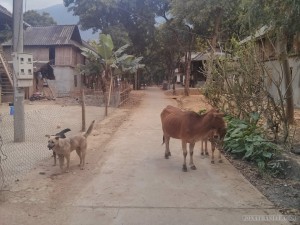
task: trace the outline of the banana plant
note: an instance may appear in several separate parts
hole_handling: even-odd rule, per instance
[[[140,69],[144,68],[145,66],[146,65],[139,63],[142,61],[143,57],[137,57],[139,58],[131,57],[130,57],[126,59],[128,60],[124,60],[123,67],[123,71],[128,71],[130,73],[134,74],[135,85],[135,89],[137,89],[138,71]]]
[[[86,68],[94,69],[99,69],[98,74],[105,74],[101,77],[104,84],[102,86],[102,90],[104,94],[105,106],[105,114],[107,117],[107,110],[110,99],[110,94],[112,86],[113,75],[113,71],[119,70],[122,72],[128,71],[131,73],[136,73],[137,75],[137,70],[144,67],[144,65],[139,63],[142,59],[142,57],[136,58],[132,55],[127,55],[129,54],[124,53],[129,46],[130,45],[125,45],[114,51],[114,45],[111,36],[108,34],[100,34],[99,38],[99,42],[94,41],[90,44],[96,51],[92,51],[88,49],[83,49],[83,54],[90,60]],[[107,95],[105,80],[110,80],[109,94]]]

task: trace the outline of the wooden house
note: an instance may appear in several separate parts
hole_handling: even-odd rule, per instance
[[[55,26],[39,27],[28,27],[24,32],[24,52],[33,54],[33,59],[35,63],[35,74],[36,78],[32,87],[27,90],[27,97],[38,91],[40,86],[37,83],[41,77],[39,72],[43,65],[44,64],[48,64],[53,69],[54,77],[50,78],[43,75],[42,79],[47,81],[47,84],[42,84],[49,86],[53,93],[54,97],[68,96],[74,91],[78,91],[81,87],[82,83],[81,80],[81,76],[77,68],[78,64],[85,64],[85,58],[82,54],[82,47],[89,48],[91,47],[81,39],[80,33],[77,25],[53,25]],[[13,58],[11,56],[12,52],[12,42],[7,40],[2,46],[5,58],[9,61]]]
[[[192,52],[191,57],[191,63],[190,86],[193,87],[198,87],[202,86],[205,82],[206,81],[205,68],[205,64],[211,57],[211,53],[208,51],[204,52]],[[185,57],[182,57],[178,66],[175,71],[176,81],[178,83],[182,83],[180,84],[184,85],[185,75]],[[225,56],[225,53],[218,51],[214,52],[214,57],[218,57]]]
[[[256,32],[253,36],[250,36],[241,41],[240,44],[246,43],[251,40],[254,40],[255,46],[259,55],[259,60],[264,63],[266,67],[272,75],[272,79],[276,80],[280,84],[280,88],[283,93],[285,92],[285,86],[283,77],[283,73],[282,64],[278,57],[279,48],[278,41],[275,35],[272,34],[272,27],[264,26]],[[295,107],[300,107],[300,63],[299,59],[300,49],[300,33],[296,33],[292,38],[288,39],[287,48],[289,65],[292,77],[293,97]],[[265,81],[268,86],[269,93],[276,98],[278,98],[277,89],[273,82],[269,77],[269,80]]]

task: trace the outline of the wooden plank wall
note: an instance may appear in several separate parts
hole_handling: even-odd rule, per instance
[[[55,48],[55,65],[61,66],[66,65],[72,65],[72,47],[68,46],[60,46]]]
[[[49,59],[49,48],[47,47],[24,47],[24,52],[32,53],[33,55],[33,60],[36,61],[48,61]]]

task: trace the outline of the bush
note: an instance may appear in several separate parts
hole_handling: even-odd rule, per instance
[[[240,158],[250,161],[256,162],[260,172],[267,170],[265,169],[277,170],[273,172],[278,174],[279,167],[274,167],[274,161],[277,155],[279,148],[277,145],[269,141],[263,137],[263,133],[257,125],[259,118],[259,113],[254,113],[250,115],[251,120],[249,121],[242,120],[232,117],[228,116],[226,117],[227,123],[227,133],[224,139],[224,147],[225,151],[229,152],[235,155]]]
[[[248,42],[242,45],[236,40],[232,39],[223,52],[231,52],[224,57],[212,57],[205,65],[205,69],[208,81],[205,85],[204,89],[204,93],[212,106],[230,114],[238,118],[249,120],[249,115],[253,112],[258,112],[262,120],[266,125],[264,128],[265,135],[267,135],[275,141],[285,143],[289,142],[290,132],[289,119],[285,109],[286,105],[287,93],[285,90],[285,86],[282,66],[278,68],[271,64],[261,60],[261,51],[258,51],[257,44],[255,41]]]

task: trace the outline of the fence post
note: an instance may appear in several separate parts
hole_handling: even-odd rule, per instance
[[[81,102],[82,106],[82,132],[84,132],[86,128],[86,124],[85,111],[85,100],[84,89],[81,89],[81,98],[82,102],[81,100],[82,104]]]

